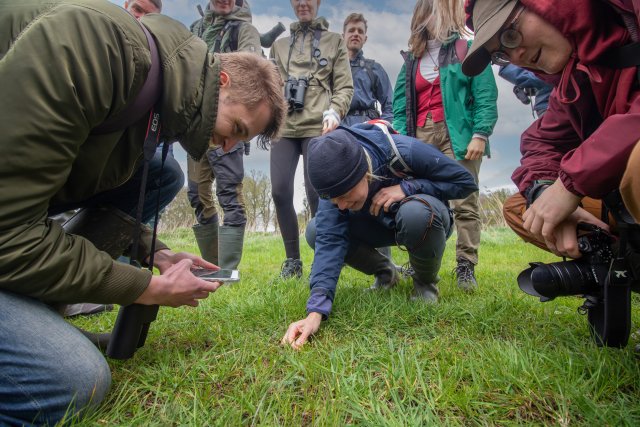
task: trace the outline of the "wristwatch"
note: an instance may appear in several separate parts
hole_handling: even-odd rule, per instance
[[[541,195],[543,191],[555,182],[554,180],[535,180],[531,186],[525,191],[526,199],[526,207],[529,208],[532,203]]]

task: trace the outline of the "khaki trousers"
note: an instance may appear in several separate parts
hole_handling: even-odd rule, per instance
[[[478,249],[480,244],[481,226],[479,204],[479,192],[475,191],[464,199],[450,201],[450,205],[454,213],[454,218],[457,232],[456,253],[456,259],[464,258],[474,264],[478,264]],[[438,148],[442,153],[455,160],[445,121],[434,123],[429,115],[423,127],[417,129],[416,134],[417,138]],[[482,160],[457,160],[459,164],[469,171],[477,184],[480,167]]]

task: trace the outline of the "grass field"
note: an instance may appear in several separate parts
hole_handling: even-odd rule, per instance
[[[638,336],[623,350],[596,347],[590,338],[586,318],[576,312],[582,300],[571,296],[542,304],[518,290],[515,277],[531,261],[552,261],[556,258],[523,243],[505,228],[484,231],[477,275],[481,288],[470,296],[457,290],[453,276],[455,236],[450,239],[441,271],[441,302],[432,307],[408,300],[412,282],[406,278],[396,289],[385,293],[365,292],[372,279],[348,267],[343,270],[331,318],[325,322],[317,336],[300,352],[278,345],[289,323],[303,317],[308,290],[307,276],[313,253],[303,244],[304,280],[275,281],[284,253],[279,236],[250,235],[241,266],[242,282],[215,292],[197,308],[161,309],[145,345],[129,361],[109,361],[113,372],[112,390],[103,406],[81,425],[365,425],[369,426],[396,425],[640,425],[640,357],[632,351]],[[161,237],[176,250],[195,250],[189,229]],[[116,319],[115,312],[76,321],[89,330],[108,330]],[[640,324],[639,299],[634,297],[634,331]],[[406,262],[407,254],[394,249],[395,262]]]

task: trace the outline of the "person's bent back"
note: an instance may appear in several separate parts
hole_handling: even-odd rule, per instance
[[[102,355],[77,329],[66,323],[50,305],[79,302],[181,306],[196,305],[219,285],[201,280],[191,274],[191,266],[216,267],[191,254],[173,252],[157,241],[154,263],[161,275],[113,261],[108,253],[98,250],[92,241],[68,233],[47,216],[74,208],[109,206],[130,215],[136,211],[143,146],[150,113],[144,113],[135,123],[99,134],[94,129],[134,103],[151,67],[149,43],[140,24],[122,8],[104,0],[0,2],[0,88],[0,147],[2,187],[0,199],[0,357],[0,424],[53,424],[101,402],[110,386],[110,370]],[[285,113],[279,76],[272,63],[253,55],[209,57],[206,46],[178,22],[159,14],[141,19],[157,46],[162,72],[162,87],[158,102],[162,135],[168,141],[179,140],[188,153],[199,159],[212,141],[228,149],[237,141],[256,136],[267,138],[276,136]],[[138,262],[149,261],[151,235],[143,226]],[[147,188],[156,185],[155,177],[148,178]],[[108,236],[113,230],[101,230]]]

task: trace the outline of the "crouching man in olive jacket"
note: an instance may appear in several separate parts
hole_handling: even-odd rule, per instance
[[[109,202],[123,211],[134,209],[139,189],[130,182],[139,182],[142,149],[149,122],[149,113],[124,129],[97,133],[93,131],[135,100],[151,68],[150,47],[143,29],[133,16],[110,2],[97,0],[33,1],[0,0],[0,160],[0,356],[0,425],[55,424],[67,413],[72,415],[101,402],[110,386],[110,371],[102,354],[76,329],[64,321],[49,305],[78,302],[161,305],[175,307],[186,305],[194,306],[220,285],[196,278],[190,271],[192,266],[214,267],[195,255],[173,252],[158,242],[154,263],[161,274],[153,277],[149,271],[116,262],[83,237],[66,233],[60,225],[46,218],[57,211]],[[229,149],[239,142],[259,135],[264,141],[277,135],[285,113],[280,77],[272,63],[253,54],[208,55],[207,45],[176,21],[154,13],[141,20],[155,40],[161,64],[161,96],[157,104],[164,141],[178,141],[193,158],[200,158],[211,144]],[[144,231],[138,257],[142,263],[149,258],[148,230]]]

